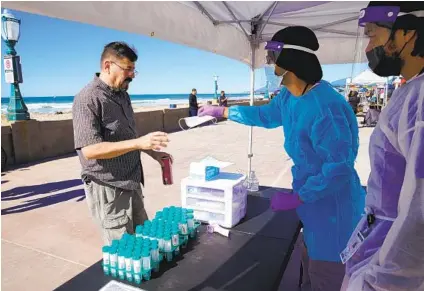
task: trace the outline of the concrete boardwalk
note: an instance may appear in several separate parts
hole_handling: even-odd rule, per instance
[[[101,241],[99,232],[89,215],[79,175],[80,167],[77,156],[70,156],[14,169],[2,174],[2,204],[2,247],[1,256],[2,264],[1,289],[6,291],[35,290],[53,290],[99,260],[101,256]],[[189,163],[210,155],[218,159],[236,163],[228,171],[245,171],[247,167],[247,150],[248,128],[231,122],[224,122],[217,125],[170,134],[171,144],[168,150],[174,157],[174,185],[166,187],[162,184],[160,166],[143,153],[142,158],[146,176],[145,201],[148,214],[152,215],[163,206],[180,204],[180,189],[179,181],[188,174]],[[282,129],[269,130],[254,128],[253,168],[257,173],[261,185],[285,187],[291,188],[291,177],[290,168],[292,164],[282,147],[284,140]],[[368,147],[369,137],[373,129],[365,128],[360,130],[360,138],[361,146],[357,163],[357,167],[364,185],[369,173]]]

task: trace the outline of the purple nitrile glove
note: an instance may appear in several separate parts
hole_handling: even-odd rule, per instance
[[[278,191],[271,199],[271,208],[273,211],[288,210],[294,209],[301,205],[302,201],[300,200],[299,195],[295,193],[279,192]]]
[[[224,113],[225,107],[221,106],[217,106],[205,105],[199,109],[198,114],[199,117],[204,116],[211,116],[217,118],[222,118]]]

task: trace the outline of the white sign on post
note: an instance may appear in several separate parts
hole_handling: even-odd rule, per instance
[[[15,82],[14,73],[14,69],[13,65],[12,58],[4,58],[4,66],[5,78],[5,82],[10,84]]]

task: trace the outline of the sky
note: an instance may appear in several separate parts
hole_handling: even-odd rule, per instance
[[[213,75],[219,75],[219,88],[229,93],[241,93],[249,90],[250,74],[248,66],[240,62],[215,54],[149,37],[91,25],[51,18],[12,10],[13,15],[21,20],[21,37],[15,48],[21,60],[24,81],[21,85],[21,92],[24,97],[45,96],[73,96],[93,78],[95,72],[99,72],[100,56],[104,45],[113,41],[124,41],[138,49],[139,59],[137,63],[138,76],[131,84],[129,94],[189,94],[192,88],[196,88],[200,94],[205,93],[213,93],[214,89]],[[351,64],[323,66],[324,79],[329,82],[349,76],[351,69]],[[255,88],[264,87],[266,79],[263,69],[257,70]],[[2,97],[10,97],[10,85],[5,83],[3,63],[2,61]],[[2,40],[0,53],[5,54],[5,45]]]

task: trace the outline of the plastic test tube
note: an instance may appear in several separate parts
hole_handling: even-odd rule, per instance
[[[118,275],[121,280],[124,280],[125,278],[125,263],[124,250],[120,249],[118,253]]]
[[[166,254],[166,257],[168,262],[171,262],[173,258],[172,245],[171,235],[170,234],[166,234],[164,238],[164,250]]]
[[[194,218],[193,214],[189,214],[188,212],[187,217],[187,222],[188,228],[189,230],[193,230],[194,228]]]
[[[103,265],[103,270],[105,275],[109,275],[110,274],[110,270],[108,265],[101,264]]]
[[[158,272],[159,270],[159,254],[158,243],[159,242],[155,241],[152,243],[151,250],[151,256],[153,268],[155,272]]]
[[[187,246],[188,234],[188,229],[187,220],[184,218],[180,220],[180,231],[182,235],[184,235],[185,240],[184,241],[182,245],[182,248],[185,248]]]
[[[133,267],[134,281],[138,284],[140,284],[142,280],[142,272],[141,257],[140,253],[136,253],[133,257]]]
[[[113,277],[117,277],[117,273],[116,268],[112,268],[111,267],[110,272],[112,276]]]
[[[118,269],[118,275],[119,279],[124,280],[125,278],[125,269]]]
[[[131,252],[132,253],[130,249],[129,248],[126,252],[125,257],[125,268],[126,272],[131,272],[132,270],[132,256]]]
[[[110,247],[108,246],[103,246],[102,250],[103,258],[103,265],[108,266],[110,265],[110,253],[109,255]]]
[[[158,245],[159,251],[163,251],[164,249],[164,244],[163,233],[159,233],[157,236],[158,241]]]
[[[194,230],[194,215],[190,213],[188,213],[187,216],[187,224],[189,233],[191,238],[194,238],[195,235]]]
[[[125,256],[124,251],[126,250],[122,249],[119,249],[118,254],[118,269],[125,269],[125,259],[124,254]]]
[[[150,280],[151,272],[151,258],[149,249],[145,248],[142,251],[142,260],[143,276],[146,280]]]
[[[179,255],[180,251],[179,246],[180,242],[179,241],[179,236],[178,227],[176,226],[174,226],[172,230],[172,245],[175,249],[175,254],[176,256]]]
[[[118,258],[117,248],[115,247],[111,247],[109,250],[110,259],[109,262],[111,268],[117,268]]]
[[[188,219],[184,218],[180,220],[180,226],[181,234],[186,235],[188,235],[188,225],[187,220]]]
[[[133,277],[132,276],[132,256],[131,249],[128,249],[125,255],[125,263],[126,279],[130,282],[132,282]]]

